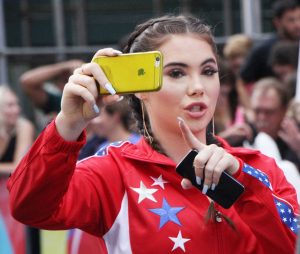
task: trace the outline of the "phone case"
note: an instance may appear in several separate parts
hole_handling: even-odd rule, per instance
[[[102,56],[94,58],[92,61],[100,65],[106,76],[118,94],[129,93],[143,92],[156,91],[160,89],[162,85],[162,73],[163,61],[161,53],[158,51],[151,51],[149,52],[144,52],[136,53],[124,54],[117,56],[112,57]],[[110,94],[107,90],[101,87],[100,88],[100,94]]]
[[[207,191],[206,195],[223,207],[227,209],[231,207],[233,204],[240,196],[244,191],[244,186],[234,178],[230,175],[224,171],[222,172],[219,182],[214,191],[210,189]],[[175,171],[183,177],[187,178],[191,181],[193,185],[201,191],[203,187],[203,180],[199,186],[196,182],[196,177],[195,172],[193,166],[193,162],[195,157],[199,152],[195,150],[191,150],[177,166]]]

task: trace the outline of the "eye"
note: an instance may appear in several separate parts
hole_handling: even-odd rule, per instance
[[[209,76],[213,76],[216,72],[217,74],[218,70],[214,68],[206,68],[203,70],[203,74]]]
[[[174,69],[174,70],[169,71],[168,75],[172,78],[177,79],[183,77],[185,74],[183,71],[178,69]]]

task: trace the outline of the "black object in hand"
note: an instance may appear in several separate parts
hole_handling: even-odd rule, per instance
[[[214,190],[208,189],[206,195],[223,207],[227,209],[232,206],[232,205],[239,197],[244,191],[244,186],[229,174],[223,171],[220,178],[218,185],[216,186]],[[195,171],[193,166],[194,158],[199,152],[195,150],[191,150],[177,166],[176,168],[176,172],[185,178],[189,179],[193,185],[201,191],[202,191],[204,181],[202,181],[200,185],[197,184],[196,179]]]

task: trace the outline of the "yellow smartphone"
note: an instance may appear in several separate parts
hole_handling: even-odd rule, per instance
[[[116,91],[117,94],[143,92],[158,91],[162,86],[162,75],[163,61],[162,54],[158,51],[150,51],[148,52],[143,52],[124,54],[117,56],[110,57],[104,56],[95,57],[92,61],[100,65],[106,76]],[[107,90],[100,86],[100,94],[110,94]]]

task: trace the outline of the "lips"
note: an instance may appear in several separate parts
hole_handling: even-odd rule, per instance
[[[207,105],[204,103],[193,103],[191,104],[190,104],[186,107],[184,109],[188,115],[189,116],[193,118],[199,118],[203,116],[206,113],[207,109]]]

